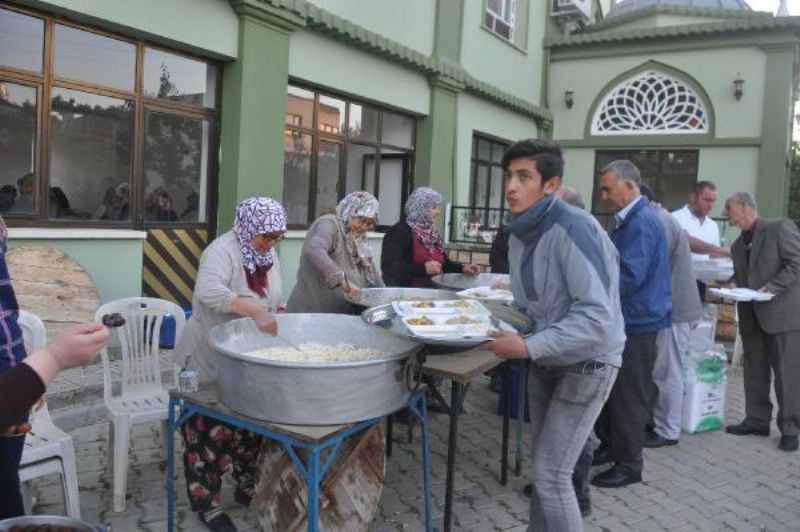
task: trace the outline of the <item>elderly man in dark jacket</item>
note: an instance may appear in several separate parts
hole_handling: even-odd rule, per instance
[[[797,451],[800,428],[800,393],[797,388],[800,381],[800,357],[796,351],[800,342],[800,232],[793,221],[786,219],[759,219],[753,197],[748,193],[736,193],[727,200],[725,210],[730,222],[743,231],[732,247],[736,285],[774,294],[774,298],[765,302],[738,302],[739,325],[744,349],[745,418],[741,423],[726,427],[727,432],[736,435],[769,435],[772,412],[770,393],[773,372],[775,380],[775,393],[778,405],[777,424],[782,436],[778,447],[785,451]]]
[[[648,200],[640,195],[641,176],[637,167],[628,160],[619,160],[611,163],[602,170],[600,179],[602,196],[617,210],[616,218],[617,226],[610,235],[620,254],[620,295],[627,337],[619,376],[595,428],[602,445],[595,454],[595,464],[614,462],[613,467],[593,478],[592,484],[603,487],[620,487],[641,481],[643,466],[642,448],[653,388],[653,369],[656,356],[656,338],[659,331],[671,326],[671,293],[670,270],[665,232],[657,213]]]

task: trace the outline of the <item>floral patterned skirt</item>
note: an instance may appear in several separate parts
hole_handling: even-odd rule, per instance
[[[256,463],[263,438],[246,430],[237,428],[212,418],[195,415],[181,427],[185,448],[183,456],[188,495],[192,511],[197,512],[206,512],[220,507],[221,478],[224,473],[231,472],[238,488],[251,497],[255,486]]]

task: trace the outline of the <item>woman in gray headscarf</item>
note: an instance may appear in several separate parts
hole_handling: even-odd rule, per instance
[[[347,195],[337,206],[336,213],[320,216],[309,229],[302,250],[296,284],[287,304],[287,312],[350,313],[357,311],[350,301],[356,299],[360,288],[385,286],[367,241],[367,233],[377,222],[379,203],[373,195],[364,191],[356,191]]]
[[[441,212],[443,199],[440,193],[428,187],[419,187],[408,198],[405,209],[405,220],[399,222],[390,228],[384,237],[382,250],[381,265],[386,283],[390,286],[415,287],[427,288],[433,286],[431,278],[442,273],[463,273],[469,275],[476,275],[481,271],[477,265],[460,263],[449,259],[444,249],[442,237],[436,225],[436,221]]]

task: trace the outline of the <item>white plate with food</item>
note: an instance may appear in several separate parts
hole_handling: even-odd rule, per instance
[[[437,315],[409,317],[400,318],[412,336],[426,341],[437,340],[443,343],[471,341],[477,344],[491,339],[490,333],[502,331],[515,331],[511,327],[498,320],[494,320],[488,315],[469,315],[459,314],[457,315]]]
[[[499,320],[488,314],[470,314],[458,313],[448,314],[424,313],[407,316],[399,316],[391,304],[368,309],[362,315],[362,319],[369,324],[380,327],[394,334],[413,339],[422,343],[429,345],[469,349],[492,339],[489,335],[492,331],[501,331],[516,332],[516,329],[504,321]]]
[[[494,288],[490,286],[484,286],[467,289],[457,292],[457,296],[467,299],[484,300],[488,301],[513,302],[513,294],[510,290],[502,288]]]
[[[740,302],[766,302],[774,298],[775,294],[762,292],[747,288],[709,288],[709,292],[723,299]]]
[[[422,315],[450,315],[465,314],[469,315],[474,314],[490,315],[490,311],[483,306],[479,301],[462,299],[454,299],[450,300],[430,301],[396,301],[391,304],[397,314],[402,317],[412,317]]]

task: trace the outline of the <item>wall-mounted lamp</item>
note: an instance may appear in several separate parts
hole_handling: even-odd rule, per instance
[[[574,102],[574,91],[571,89],[567,89],[564,93],[564,100],[565,106],[569,109],[573,108]]]
[[[744,91],[743,92],[745,80],[742,78],[741,74],[737,74],[737,76],[733,82],[733,94],[737,101],[742,99]]]

